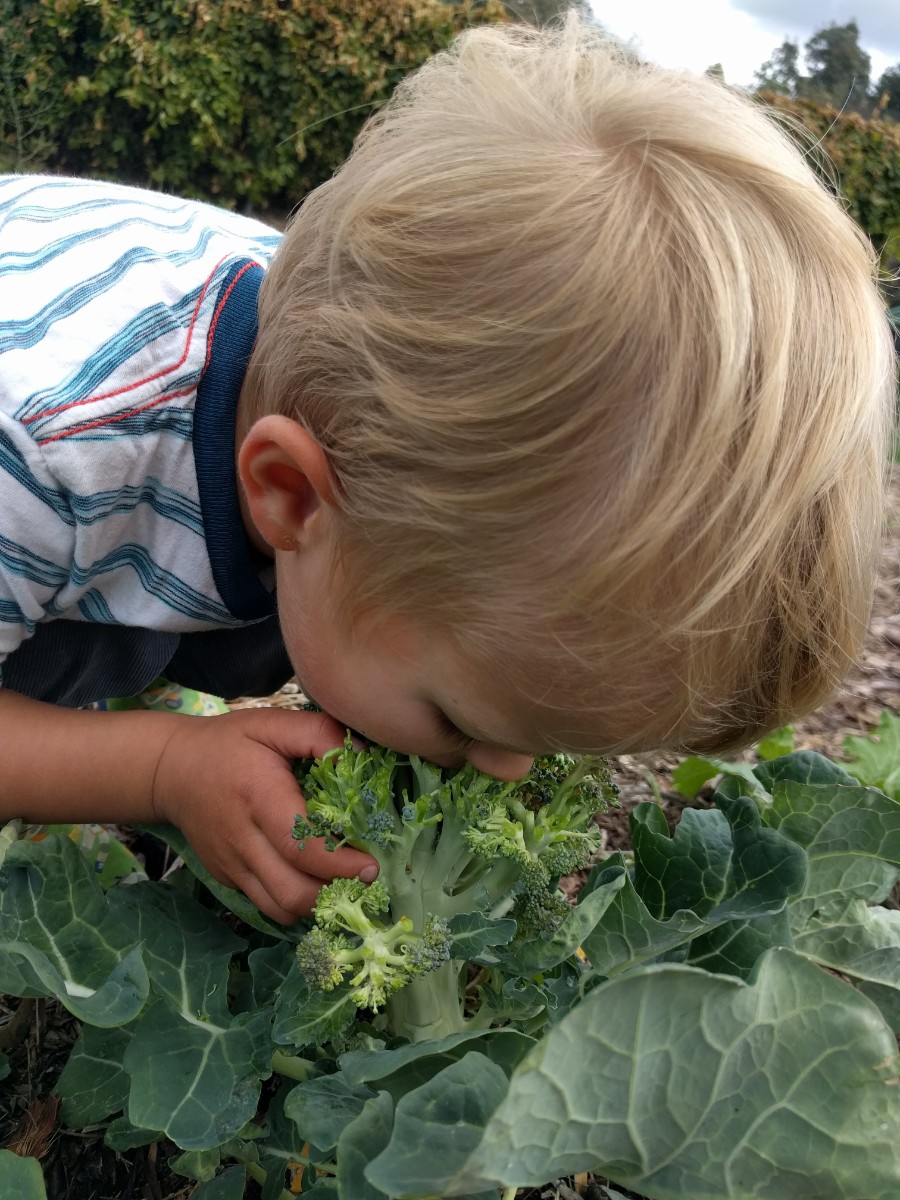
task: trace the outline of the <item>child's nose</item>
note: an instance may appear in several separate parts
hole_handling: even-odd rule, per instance
[[[486,745],[476,745],[466,755],[469,762],[478,769],[503,781],[511,781],[523,778],[530,771],[534,757]]]

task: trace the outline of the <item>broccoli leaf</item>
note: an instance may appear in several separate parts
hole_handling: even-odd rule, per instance
[[[382,1087],[402,1094],[438,1073],[444,1067],[473,1050],[499,1065],[508,1075],[534,1044],[534,1039],[515,1029],[471,1030],[448,1036],[381,1051],[352,1051],[342,1055],[339,1061],[343,1075],[351,1085],[380,1083]]]
[[[893,1036],[872,1004],[848,985],[788,950],[767,950],[749,983],[677,965],[643,967],[601,985],[561,1021],[518,1067],[500,1104],[483,1121],[482,1136],[466,1161],[433,1153],[430,1194],[458,1195],[491,1185],[539,1186],[544,1180],[589,1169],[658,1200],[798,1200],[894,1200],[900,1186],[900,1160],[896,1140],[900,1109],[900,1061]],[[389,1191],[397,1173],[405,1184],[417,1179],[398,1150],[403,1145],[428,1146],[437,1117],[412,1094],[405,1099],[419,1119],[412,1125],[398,1106],[391,1146],[370,1168],[370,1178]],[[484,1115],[484,1106],[471,1110],[472,1125]],[[475,1139],[470,1125],[463,1144]]]
[[[248,925],[277,939],[292,942],[298,941],[310,927],[308,922],[300,921],[290,926],[281,925],[264,915],[242,892],[222,884],[208,872],[180,829],[172,825],[139,825],[135,827],[152,834],[166,843],[185,864],[192,874],[227,908]]]
[[[295,961],[280,987],[276,1003],[273,1036],[276,1043],[300,1049],[306,1046],[320,1044],[333,1038],[352,1022],[357,1012],[357,1006],[351,995],[351,989],[345,985],[324,993],[309,987]]]
[[[878,726],[868,738],[849,736],[844,740],[844,751],[849,760],[847,767],[851,774],[865,785],[878,787],[894,799],[900,801],[900,716],[885,710],[881,715]]]
[[[122,1064],[125,1051],[131,1040],[132,1032],[130,1027],[108,1029],[84,1025],[54,1089],[62,1097],[61,1117],[70,1128],[81,1128],[99,1121],[126,1108],[130,1087],[130,1080]]]
[[[487,1121],[506,1095],[508,1080],[502,1069],[477,1051],[471,1051],[397,1102],[392,1137],[385,1150],[371,1162],[365,1172],[369,1182],[390,1196],[433,1196],[445,1179],[452,1179],[480,1144]]]
[[[794,944],[796,949],[824,965],[858,979],[893,987],[900,985],[900,910],[866,905],[864,901],[853,897],[827,903],[807,917],[801,928],[794,930]]]
[[[452,942],[452,952],[454,957],[472,962],[492,964],[498,961],[497,956],[490,952],[491,948],[508,944],[516,932],[516,922],[508,918],[491,919],[478,912],[457,915],[451,918],[449,925]]]
[[[133,1040],[125,1052],[124,1065],[132,1080],[128,1117],[138,1127],[160,1129],[183,1149],[205,1149],[214,1147],[233,1136],[256,1113],[261,1080],[271,1074],[271,1010],[263,1009],[218,1023],[209,1019],[202,1020],[180,1007],[177,1011],[159,999],[139,1019]]]
[[[139,883],[110,894],[118,911],[129,913],[144,946],[155,999],[135,1023],[133,1037],[122,1062],[132,1081],[127,1117],[138,1127],[162,1130],[183,1149],[208,1149],[235,1134],[255,1112],[261,1080],[270,1074],[272,1009],[265,1007],[233,1017],[228,1005],[228,978],[230,958],[245,945],[212,912],[170,885]]]
[[[801,904],[811,910],[828,900],[853,895],[868,901],[880,902],[891,892],[900,864],[900,803],[871,788],[800,783],[787,779],[773,785],[773,807],[765,813],[765,822],[805,849],[809,862],[809,876],[803,890]]]
[[[118,1026],[132,1020],[145,1003],[150,985],[140,946],[131,922],[112,907],[83,855],[69,839],[55,833],[41,842],[18,841],[8,847],[0,873],[0,990],[9,994],[57,997],[73,1015],[99,1026]]]
[[[859,985],[860,992],[866,996],[878,1006],[885,1020],[896,1035],[900,1036],[900,975],[893,986],[874,984],[864,982]]]
[[[387,1092],[381,1092],[367,1101],[358,1116],[345,1128],[338,1142],[337,1151],[338,1170],[337,1175],[338,1190],[341,1200],[388,1200],[386,1194],[370,1183],[365,1174],[365,1168],[389,1142],[393,1123],[393,1104]]]
[[[341,1073],[314,1079],[297,1085],[285,1097],[283,1110],[286,1117],[295,1123],[299,1131],[301,1144],[308,1141],[323,1151],[331,1150],[336,1144],[345,1127],[361,1113],[367,1101],[374,1097],[374,1091],[362,1084],[351,1085]]]
[[[160,1141],[164,1136],[162,1131],[142,1128],[134,1124],[125,1116],[121,1116],[114,1119],[107,1127],[104,1140],[109,1147],[119,1153],[123,1153],[134,1148]]]
[[[241,1200],[245,1193],[247,1173],[243,1166],[232,1166],[213,1178],[204,1183],[191,1193],[193,1200]]]
[[[634,883],[637,891],[654,917],[663,920],[680,910],[689,910],[716,923],[726,917],[750,917],[769,912],[801,890],[807,872],[804,852],[788,838],[762,825],[757,807],[748,797],[720,798],[720,810],[685,810],[671,838],[660,807],[643,803],[636,808],[630,821],[634,848]]]
[[[0,1179],[2,1179],[4,1200],[47,1200],[42,1171],[39,1162],[34,1157],[24,1157],[5,1149],[0,1149]]]

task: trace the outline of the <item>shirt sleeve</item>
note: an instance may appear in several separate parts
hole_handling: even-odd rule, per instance
[[[17,420],[0,412],[0,686],[2,682],[3,663],[34,631],[38,623],[55,615],[55,598],[69,580],[74,557],[76,522],[66,495],[48,469],[40,449]]]

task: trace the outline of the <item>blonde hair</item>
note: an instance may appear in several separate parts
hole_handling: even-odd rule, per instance
[[[873,589],[893,393],[893,355],[871,247],[783,130],[757,103],[712,79],[646,64],[572,14],[554,31],[507,26],[473,28],[402,83],[390,103],[367,122],[347,163],[300,207],[269,270],[261,295],[260,332],[245,385],[255,413],[286,412],[308,428],[327,450],[339,487],[346,612],[398,611],[451,634],[473,663],[540,704],[553,743],[586,750],[736,746],[816,705],[834,688],[862,643]]]

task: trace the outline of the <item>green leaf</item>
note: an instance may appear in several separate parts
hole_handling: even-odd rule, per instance
[[[266,1174],[266,1181],[262,1187],[262,1200],[283,1200],[283,1179],[289,1164],[298,1162],[305,1144],[299,1140],[297,1125],[284,1114],[284,1102],[295,1086],[288,1081],[283,1081],[269,1103],[267,1115],[267,1136],[257,1144],[259,1162]]]
[[[140,825],[135,827],[150,833],[164,841],[180,857],[191,872],[222,904],[248,925],[277,939],[297,943],[310,927],[308,922],[300,921],[291,926],[284,926],[273,921],[260,912],[257,908],[242,892],[223,885],[208,872],[183,834],[177,827],[170,825]]]
[[[247,1173],[245,1168],[239,1165],[230,1167],[215,1177],[204,1183],[191,1193],[191,1200],[242,1200],[246,1189]]]
[[[276,1003],[280,989],[295,962],[295,953],[292,946],[282,940],[272,945],[260,947],[252,951],[248,956],[248,965],[252,980],[252,990],[253,1000],[257,1006]]]
[[[897,982],[891,986],[864,982],[859,985],[859,991],[877,1005],[885,1020],[896,1035],[900,1036],[900,976]]]
[[[794,931],[794,944],[797,950],[824,965],[858,979],[891,987],[900,986],[900,911],[877,906],[867,906],[863,900],[851,897],[845,900],[835,900],[823,905],[797,925]]]
[[[740,763],[730,763],[721,759],[692,756],[683,760],[672,773],[672,787],[691,801],[707,781],[723,773],[733,784],[735,790],[732,794],[749,795],[762,804],[767,802],[767,798],[757,776],[749,765]]]
[[[319,1045],[333,1038],[352,1022],[357,1012],[357,1007],[351,996],[350,985],[345,985],[328,992],[320,992],[308,986],[295,960],[280,989],[275,1006],[273,1037],[276,1043],[300,1049],[309,1045]]]
[[[217,1147],[209,1150],[197,1151],[186,1151],[179,1155],[170,1157],[167,1164],[173,1172],[199,1182],[207,1182],[213,1179],[220,1164],[221,1154]]]
[[[335,1178],[326,1176],[316,1179],[313,1185],[310,1189],[304,1189],[302,1195],[304,1200],[337,1200],[339,1195],[337,1182]]]
[[[498,955],[504,971],[510,974],[527,975],[550,970],[573,956],[579,948],[585,947],[595,929],[602,923],[605,914],[616,901],[619,892],[630,884],[623,871],[611,873],[602,883],[580,898],[578,904],[568,913],[559,927],[550,937],[537,937],[513,946]],[[692,928],[699,927],[699,922],[692,921]]]
[[[597,872],[595,887],[599,890],[616,881],[620,882],[612,901],[592,930],[582,939],[582,946],[594,970],[601,976],[611,977],[681,946],[707,927],[701,918],[688,911],[675,912],[668,921],[659,921],[652,916],[636,891],[631,876],[621,864],[621,856],[613,856],[609,863]]]
[[[103,1120],[111,1114],[119,1112],[127,1105],[131,1082],[121,1063],[132,1036],[131,1027],[106,1029],[84,1025],[54,1089],[62,1098],[61,1117],[68,1127],[77,1129]]]
[[[761,760],[766,761],[785,756],[793,750],[794,744],[794,728],[791,724],[773,731],[759,742],[756,747],[756,753]]]
[[[389,1196],[432,1196],[439,1192],[443,1180],[452,1178],[466,1163],[481,1141],[485,1125],[506,1094],[508,1081],[504,1072],[482,1054],[472,1051],[400,1100],[396,1107],[392,1136],[386,1148],[367,1167],[366,1176],[373,1185]]]
[[[368,1165],[389,1142],[393,1124],[393,1103],[387,1092],[380,1092],[367,1101],[359,1114],[344,1130],[338,1142],[337,1153],[337,1176],[338,1192],[341,1200],[388,1200],[386,1194],[369,1182],[364,1171]]]
[[[120,888],[111,894],[111,903],[128,916],[144,945],[144,952],[154,991],[193,1022],[225,1022],[230,1018],[227,1003],[228,966],[233,956],[246,944],[208,909],[169,884],[146,882]]]
[[[149,1130],[136,1126],[124,1115],[113,1120],[107,1127],[104,1139],[107,1146],[120,1153],[124,1153],[134,1148],[150,1144],[161,1140],[164,1136],[162,1130]]]
[[[843,743],[845,754],[849,760],[847,767],[851,774],[863,784],[880,788],[894,799],[900,801],[900,717],[885,709],[881,715],[878,725],[869,737],[848,736]]]
[[[707,782],[721,774],[727,765],[723,760],[694,756],[690,756],[681,761],[672,773],[671,780],[673,789],[689,800],[693,800]]]
[[[350,1085],[342,1073],[312,1079],[293,1088],[284,1100],[284,1114],[298,1126],[301,1143],[308,1141],[324,1152],[336,1146],[343,1131],[362,1111],[365,1104],[375,1093],[366,1085]]]
[[[513,1074],[506,1096],[484,1122],[483,1133],[467,1161],[432,1156],[431,1193],[457,1195],[488,1186],[539,1186],[548,1179],[590,1169],[656,1200],[853,1200],[895,1200],[900,1191],[900,1160],[896,1136],[900,1115],[899,1063],[895,1039],[872,1004],[846,984],[790,951],[775,949],[764,954],[750,983],[675,965],[645,967],[601,985],[553,1029]],[[419,1145],[428,1143],[432,1128],[416,1129]],[[375,1182],[386,1185],[388,1172],[379,1170]]]
[[[132,1081],[127,1116],[138,1128],[163,1130],[181,1149],[210,1149],[235,1134],[255,1111],[262,1079],[271,1074],[271,1009],[263,1008],[232,1016],[227,1003],[230,959],[245,945],[209,910],[168,884],[140,883],[112,892],[110,900],[120,912],[127,913],[140,935],[156,999],[133,1025],[133,1037],[122,1062]]]
[[[662,921],[678,911],[689,910],[716,923],[724,919],[762,915],[783,905],[790,896],[800,893],[806,874],[805,854],[787,837],[761,825],[758,808],[750,798],[719,798],[720,810],[685,809],[671,838],[660,807],[649,804],[639,804],[630,817],[634,856],[634,883],[637,891],[653,916]]]
[[[690,964],[718,974],[728,974],[747,979],[761,954],[773,946],[794,947],[788,909],[783,909],[775,913],[743,920],[727,921],[698,936],[691,942],[686,960]]]
[[[344,1078],[353,1086],[378,1082],[389,1089],[397,1079],[412,1080],[414,1088],[471,1051],[476,1050],[509,1074],[534,1045],[534,1039],[514,1029],[469,1030],[438,1039],[431,1039],[390,1050],[371,1051],[351,1051],[341,1056],[339,1063]]]
[[[5,1053],[0,1052],[0,1081],[1,1081],[9,1076],[11,1069],[8,1057]]]
[[[496,955],[489,952],[492,947],[508,944],[516,932],[516,921],[508,918],[491,919],[478,912],[454,915],[450,921],[450,931],[453,941],[453,956],[469,962],[480,962],[492,965],[498,961]]]
[[[803,890],[801,904],[810,912],[827,900],[853,896],[878,903],[888,896],[896,880],[900,856],[900,804],[879,791],[852,785],[805,784],[785,779],[773,784],[773,805],[765,814],[766,823],[805,848],[809,862],[809,876]]]
[[[856,781],[839,765],[819,754],[811,751],[797,751],[780,758],[757,764],[753,769],[753,774],[767,793],[771,794],[776,783],[791,780],[798,783],[821,784],[854,785]],[[723,781],[722,787],[739,787],[739,781],[731,778]]]
[[[47,1200],[45,1187],[41,1167],[35,1158],[20,1156],[6,1149],[0,1149],[0,1189],[4,1200]]]
[[[198,1018],[182,1008],[175,1010],[161,999],[150,1006],[138,1022],[123,1062],[132,1079],[128,1118],[139,1127],[160,1129],[182,1149],[210,1149],[233,1136],[256,1112],[260,1091],[260,1080],[271,1074],[271,1009],[241,1014],[224,1024]]]
[[[130,1021],[142,1008],[148,995],[149,980],[133,925],[113,910],[86,860],[71,840],[58,834],[39,842],[19,841],[8,848],[0,874],[0,990],[13,995],[21,982],[27,985],[25,994],[55,996],[72,1014],[93,1025],[116,1026]]]

